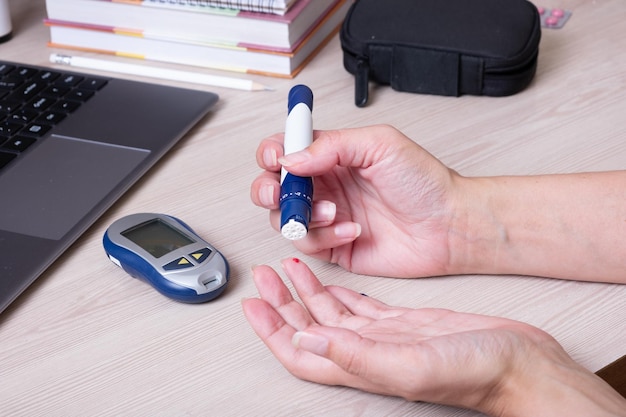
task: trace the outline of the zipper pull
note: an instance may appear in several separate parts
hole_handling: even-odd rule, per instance
[[[355,103],[357,107],[363,107],[367,104],[368,98],[369,70],[369,66],[368,61],[360,57],[357,62],[357,66],[355,74]]]

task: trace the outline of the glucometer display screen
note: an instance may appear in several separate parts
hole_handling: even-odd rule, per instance
[[[159,219],[154,219],[120,233],[156,258],[159,258],[181,247],[194,243],[196,242]]]

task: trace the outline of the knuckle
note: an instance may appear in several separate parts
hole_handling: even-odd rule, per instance
[[[350,374],[360,377],[364,377],[367,373],[367,363],[357,351],[351,350],[349,351],[345,351],[340,354],[340,358],[338,362],[343,369]]]

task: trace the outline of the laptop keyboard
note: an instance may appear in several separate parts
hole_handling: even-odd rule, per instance
[[[96,77],[85,74],[69,73],[0,61],[0,170],[10,163],[29,147],[49,132],[52,127],[69,116],[107,84],[107,78]]]

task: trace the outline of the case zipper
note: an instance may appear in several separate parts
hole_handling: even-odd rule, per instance
[[[364,107],[367,103],[368,99],[369,77],[369,63],[367,59],[357,58],[357,63],[355,77],[355,103],[357,107]]]

